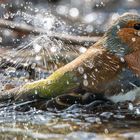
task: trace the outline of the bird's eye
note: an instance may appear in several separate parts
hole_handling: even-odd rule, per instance
[[[135,25],[134,23],[134,29],[139,30],[140,30],[140,23],[136,23]]]

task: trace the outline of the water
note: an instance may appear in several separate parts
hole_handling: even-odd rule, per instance
[[[13,138],[15,137],[23,139],[35,139],[33,138],[40,139],[72,139],[76,140],[81,139],[89,139],[87,140],[96,139],[94,140],[110,138],[118,139],[122,138],[123,139],[131,137],[129,132],[134,133],[133,137],[134,136],[138,137],[139,133],[140,121],[140,115],[130,111],[126,109],[111,110],[107,112],[101,111],[88,112],[85,110],[80,106],[74,106],[67,109],[63,111],[52,112],[50,111],[43,111],[32,108],[31,107],[29,111],[23,112],[15,111],[15,105],[13,105],[10,109],[8,108],[4,108],[0,110],[0,128],[1,138],[9,138],[7,137]]]
[[[90,1],[81,0],[80,2],[71,0],[71,1],[62,0],[51,3],[42,0],[38,2],[36,1],[28,2],[21,0],[14,0],[16,1],[3,2],[0,6],[0,16],[7,20],[11,18],[14,22],[32,25],[36,28],[43,29],[40,33],[36,34],[33,32],[29,34],[16,33],[8,29],[1,29],[0,36],[0,93],[10,88],[17,87],[26,83],[45,78],[60,67],[71,61],[82,53],[84,53],[92,42],[82,41],[83,37],[87,35],[92,36],[102,36],[109,26],[110,22],[115,19],[124,12],[140,12],[139,9],[140,4],[138,0],[125,0],[125,2],[119,1],[116,2],[112,0],[108,1],[103,0],[101,1]],[[45,111],[35,108],[32,104],[33,101],[27,102],[14,103],[0,102],[0,139],[12,139],[17,140],[21,139],[25,140],[34,139],[61,140],[131,140],[139,140],[140,134],[139,127],[140,129],[140,106],[129,102],[118,104],[113,104],[107,107],[102,106],[88,109],[81,105],[76,104],[62,111],[54,110],[49,110]],[[53,38],[54,32],[70,35],[67,42],[63,36],[58,39],[58,34]],[[88,85],[88,81],[86,79],[86,75],[83,76],[85,77],[84,86]],[[82,75],[84,72],[82,67],[79,67],[79,71]],[[12,24],[9,28],[14,29],[15,25]],[[81,35],[82,38],[77,38],[77,35]],[[88,67],[93,67],[90,63]],[[131,41],[135,41],[134,37]]]
[[[67,140],[74,139],[72,140],[85,139],[90,140],[94,139],[97,140],[104,139],[108,138],[117,140],[123,139],[127,139],[133,136],[135,140],[139,137],[140,119],[140,107],[135,105],[132,103],[126,103],[118,105],[114,105],[107,107],[101,107],[93,108],[90,110],[80,105],[74,105],[65,110],[61,111],[53,110],[55,111],[46,111],[40,110],[31,106],[31,102],[20,102],[22,103],[12,104],[8,105],[7,103],[0,104],[0,138],[3,139],[50,139],[48,140],[55,139]],[[18,70],[8,67],[6,70],[2,69],[0,74],[1,84],[1,92],[7,88],[6,84],[10,84],[16,87],[26,83],[27,82],[37,80],[41,78],[44,78],[49,75],[52,71],[48,72],[40,67],[40,70],[38,71],[35,70],[36,74],[36,79],[29,79],[29,74],[28,70],[22,69]],[[24,107],[21,110],[16,108],[22,106]]]
[[[74,140],[85,139],[89,140],[96,139],[94,140],[107,139],[115,139],[113,140],[127,139],[132,137],[136,140],[140,136],[139,132],[140,124],[140,116],[139,109],[140,111],[140,106],[129,102],[116,105],[111,105],[107,107],[97,107],[88,109],[83,106],[76,104],[64,110],[60,111],[55,110],[51,111],[46,111],[40,110],[32,106],[31,105],[32,101],[30,102],[22,102],[14,104],[10,104],[10,102],[5,104],[4,102],[0,104],[0,138],[3,139],[46,139],[50,140],[54,139],[59,140],[68,140],[72,139]],[[25,83],[28,78],[24,77],[24,79],[21,71],[21,77],[16,78],[16,74],[11,74],[13,76],[5,75],[3,71],[0,75],[1,81],[3,83],[0,87],[5,86],[5,83],[10,83],[16,86],[18,86]],[[22,107],[21,110],[17,107]],[[16,72],[14,69],[13,73]],[[11,69],[8,70],[11,71]]]

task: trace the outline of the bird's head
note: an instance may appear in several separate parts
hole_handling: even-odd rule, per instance
[[[128,13],[124,14],[117,19],[108,30],[106,34],[104,35],[102,45],[106,47],[109,51],[119,57],[124,58],[125,61],[131,69],[135,71],[138,74],[140,74],[140,16],[136,14],[135,14]]]

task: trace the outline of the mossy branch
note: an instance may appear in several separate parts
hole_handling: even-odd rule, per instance
[[[43,98],[50,99],[50,98],[58,96],[71,91],[76,88],[80,86],[95,91],[97,90],[101,83],[105,83],[110,80],[114,76],[116,76],[116,73],[121,70],[122,66],[118,67],[119,64],[120,66],[120,60],[113,55],[110,55],[105,48],[101,47],[101,45],[99,44],[95,44],[95,46],[91,46],[86,52],[74,60],[56,71],[51,75],[48,78],[30,83],[28,83],[19,88],[18,88],[8,91],[8,94],[11,97],[15,99],[13,100],[26,100],[38,98]],[[84,78],[84,74],[86,74],[88,83],[87,82],[88,86],[83,84]],[[105,67],[109,66],[110,65],[114,68],[111,72],[111,70],[107,68],[103,69],[103,67]],[[93,64],[94,65],[92,68],[88,66],[89,62]],[[83,73],[79,72],[79,68],[83,68]],[[95,71],[95,68],[101,70],[98,72]],[[92,77],[92,75],[96,75],[96,79]],[[5,95],[1,98],[3,99],[7,94],[3,94]],[[110,58],[112,58],[111,60],[110,62]],[[94,81],[94,85],[92,84]],[[104,78],[101,77],[104,76]]]
[[[79,85],[78,79],[76,77],[73,72],[67,71],[66,72],[63,67],[56,71],[46,79],[39,80],[34,82],[28,83],[20,87],[10,90],[6,93],[2,94],[1,99],[4,99],[11,98],[16,101],[19,100],[31,100],[37,98],[44,98],[49,99],[57,96],[63,93],[65,93],[69,91],[78,87]]]

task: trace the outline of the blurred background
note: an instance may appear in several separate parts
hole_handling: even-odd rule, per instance
[[[105,32],[108,27],[110,23],[110,21],[114,20],[120,15],[126,12],[131,12],[136,13],[140,12],[140,1],[138,0],[13,0],[0,0],[0,16],[2,19],[11,20],[17,23],[23,23],[34,26],[36,29],[36,27],[40,27],[46,31],[53,31],[63,33],[79,35],[89,35],[87,36],[101,35]],[[4,45],[10,45],[23,42],[22,41],[28,38],[29,40],[29,36],[24,37],[20,34],[14,33],[10,30],[2,28],[1,33],[1,34],[3,41],[0,42]]]

